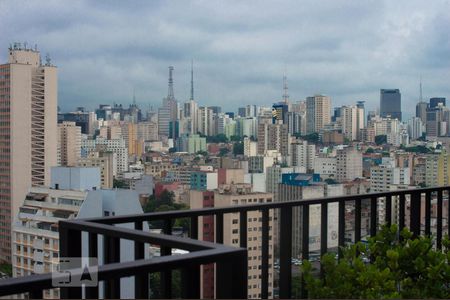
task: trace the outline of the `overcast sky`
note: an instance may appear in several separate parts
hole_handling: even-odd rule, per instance
[[[317,93],[331,95],[333,106],[352,104],[359,100],[365,100],[370,110],[379,107],[379,88],[397,88],[401,89],[403,111],[409,116],[419,98],[419,80],[422,75],[424,97],[441,96],[450,98],[450,4],[449,0],[417,1],[383,1],[377,0],[355,1],[183,1],[37,1],[0,0],[0,61],[7,60],[7,48],[10,43],[27,41],[29,45],[37,44],[43,56],[49,52],[53,63],[59,67],[59,105],[64,110],[71,110],[78,106],[85,106],[91,110],[101,103],[131,103],[134,88],[138,105],[158,107],[167,93],[168,66],[174,66],[175,97],[182,103],[189,98],[190,80],[190,59],[194,59],[195,97],[200,105],[220,105],[226,110],[234,110],[245,104],[269,105],[281,99],[283,72],[287,73],[290,99],[296,101]]]

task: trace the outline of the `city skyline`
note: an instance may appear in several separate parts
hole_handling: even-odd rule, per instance
[[[243,104],[270,105],[274,102],[282,100],[284,72],[288,79],[290,101],[298,101],[318,93],[330,96],[333,107],[365,100],[368,111],[379,107],[379,89],[399,88],[402,94],[402,108],[407,118],[413,114],[413,109],[419,100],[419,82],[422,75],[424,100],[431,97],[448,97],[450,89],[444,80],[450,77],[450,62],[446,55],[449,46],[445,35],[450,19],[448,2],[443,1],[425,5],[421,2],[404,2],[388,3],[375,1],[368,5],[353,2],[303,3],[298,7],[293,3],[276,4],[262,3],[257,12],[251,3],[212,3],[200,2],[188,3],[136,2],[132,5],[126,4],[82,1],[74,3],[23,3],[21,13],[13,12],[15,4],[5,1],[0,4],[0,28],[8,28],[0,38],[0,43],[5,47],[16,41],[27,41],[32,48],[36,42],[44,57],[48,51],[53,62],[59,68],[59,106],[67,111],[81,105],[93,110],[100,103],[131,103],[135,90],[137,103],[145,109],[150,105],[157,109],[167,93],[167,66],[174,66],[175,97],[180,103],[189,100],[191,59],[194,59],[195,95],[199,105],[223,105],[224,110],[235,110]],[[6,53],[2,52],[0,58],[4,62]]]

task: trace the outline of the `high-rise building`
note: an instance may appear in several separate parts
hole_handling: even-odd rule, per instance
[[[170,123],[177,121],[178,117],[178,105],[177,101],[174,96],[173,81],[173,72],[174,68],[170,65],[169,70],[168,93],[167,97],[163,99],[162,106],[158,111],[158,120],[159,134],[163,136],[175,136],[174,132],[170,133]],[[175,126],[172,126],[173,131],[175,130]]]
[[[358,118],[358,114],[359,110],[356,106],[343,106],[340,110],[340,117],[337,118],[340,119],[340,120],[342,128],[342,132],[346,138],[350,140],[351,141],[355,140],[358,138],[359,126],[358,121],[360,121],[360,118]]]
[[[436,108],[439,106],[446,106],[446,98],[442,97],[432,97],[434,98],[430,98],[429,108],[431,109]]]
[[[316,95],[311,97],[307,97],[306,102],[306,132],[307,134],[319,132],[326,125],[331,122],[331,101],[330,97],[321,95]]]
[[[292,166],[303,167],[306,173],[309,170],[313,170],[314,166],[314,160],[316,153],[316,148],[314,144],[310,144],[306,141],[302,140],[297,140],[296,142],[292,143],[291,148],[292,146]]]
[[[79,110],[83,108],[79,108],[77,111],[64,113],[58,113],[58,123],[61,123],[66,121],[71,122],[75,122],[76,126],[80,126],[82,134],[93,135],[94,133],[95,128],[96,114],[93,112],[88,112],[83,110]]]
[[[412,117],[408,122],[408,132],[411,139],[414,140],[420,138],[425,131],[425,126],[420,117]]]
[[[82,157],[86,157],[90,154],[94,152],[104,151],[111,152],[116,154],[115,158],[114,167],[118,175],[119,174],[128,171],[128,151],[126,147],[125,141],[122,139],[108,139],[98,138],[94,140],[90,139],[86,139],[82,140]]]
[[[423,124],[426,124],[427,121],[426,117],[427,115],[428,103],[424,102],[425,101],[421,101],[417,103],[416,108],[416,117],[420,118],[421,119]]]
[[[396,118],[400,121],[402,120],[401,103],[401,94],[399,89],[380,89],[380,116],[383,117],[391,116],[392,119]]]
[[[57,165],[57,68],[51,64],[50,58],[47,56],[45,64],[41,63],[40,52],[36,49],[29,49],[16,43],[9,50],[8,62],[0,66],[0,150],[1,154],[0,165],[0,176],[3,183],[0,192],[0,261],[11,262],[11,225],[13,216],[17,215],[19,208],[30,187],[50,184],[50,167]]]
[[[371,187],[371,191],[376,192],[381,192],[390,191],[392,185],[410,185],[410,177],[409,175],[410,169],[406,167],[407,168],[396,167],[395,161],[391,158],[385,157],[380,165],[371,167],[370,172],[371,172],[370,179]]]
[[[348,147],[337,151],[336,156],[336,180],[339,182],[351,181],[357,178],[362,177],[362,153],[353,147]]]
[[[198,126],[198,132],[202,134],[207,136],[209,135],[211,136],[213,132],[214,128],[213,123],[213,110],[208,107],[199,107],[197,112]]]
[[[278,104],[274,104],[272,110],[272,115],[273,123],[279,123],[279,121],[282,121],[283,124],[287,124],[288,122],[288,114],[289,108],[288,104],[284,103],[276,103]]]
[[[117,160],[117,154],[110,152],[105,152],[102,151],[98,152],[94,152],[90,153],[87,157],[80,158],[77,165],[80,167],[97,167],[100,169],[101,187],[104,189],[109,189],[113,188],[113,179],[117,172],[116,167],[115,169],[114,164]]]
[[[67,166],[76,166],[77,162],[81,155],[81,127],[77,126],[75,122],[65,122],[58,124],[58,165]]]
[[[264,155],[266,151],[271,150],[275,150],[280,151],[281,155],[285,156],[289,155],[290,151],[289,146],[289,139],[288,128],[286,124],[274,124],[260,123],[258,126],[258,154],[262,154]]]
[[[252,192],[251,184],[234,183],[221,185],[216,191],[202,191],[190,190],[191,208],[218,207],[226,207],[236,205],[243,205],[255,203],[265,203],[274,201],[271,193]],[[261,212],[249,212],[247,216],[247,222],[252,229],[247,232],[248,262],[248,299],[257,299],[261,298],[261,289],[260,282],[261,270],[259,267],[261,264],[261,248],[259,247],[262,236],[262,231],[258,229],[257,225],[261,217]],[[230,214],[224,216],[223,225],[223,244],[233,246],[239,246],[240,242],[240,236],[239,232],[240,220],[235,215]],[[269,212],[269,270],[268,275],[269,289],[268,298],[273,299],[274,266],[273,268],[274,241],[273,237],[274,233],[273,227],[274,223],[274,211]],[[207,265],[202,267],[202,289],[201,298],[214,298],[214,265]],[[206,216],[199,220],[199,236],[201,240],[215,241],[214,224],[214,218]]]

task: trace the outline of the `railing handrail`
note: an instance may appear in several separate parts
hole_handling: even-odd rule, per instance
[[[189,251],[196,251],[221,248],[226,248],[227,246],[220,244],[194,239],[163,234],[153,233],[146,231],[117,226],[113,226],[105,224],[85,221],[86,220],[72,220],[70,221],[60,221],[60,226],[70,229],[86,232],[105,235],[109,237],[116,238],[138,242],[160,245],[164,244],[164,246]]]
[[[188,253],[180,255],[154,257],[150,259],[143,259],[124,262],[111,263],[106,265],[98,265],[98,281],[113,279],[117,279],[147,273],[177,269],[190,265],[218,262],[231,258],[246,252],[246,249],[222,245],[214,249],[207,249]],[[54,288],[52,285],[52,273],[36,274],[22,277],[10,278],[0,280],[0,296],[5,296],[14,294],[20,291],[21,293],[33,291],[37,285],[40,290]],[[81,274],[84,270],[80,268],[78,269],[65,270],[73,274]]]
[[[438,191],[450,190],[450,186],[441,186],[443,187],[423,188],[416,188],[393,191],[369,193],[357,195],[347,195],[326,197],[309,199],[271,202],[265,203],[251,204],[222,207],[203,208],[186,210],[175,211],[153,212],[149,213],[102,217],[103,218],[93,218],[79,219],[82,221],[93,222],[107,224],[117,224],[134,222],[162,220],[211,215],[231,213],[237,213],[243,211],[251,211],[263,209],[274,209],[278,208],[321,204],[328,203],[334,203],[343,200],[347,201],[362,200],[374,198],[379,198],[389,196],[398,196],[411,194],[412,192],[417,193],[437,192]]]

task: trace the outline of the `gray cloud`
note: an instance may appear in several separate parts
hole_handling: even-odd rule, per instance
[[[32,1],[2,0],[0,4],[0,45],[4,50],[0,52],[0,61],[5,61],[9,42],[26,41],[37,44],[43,53],[49,52],[59,68],[59,105],[66,110],[82,105],[92,109],[98,104],[115,102],[130,103],[134,88],[139,104],[158,106],[167,92],[167,66],[175,66],[175,94],[179,101],[185,101],[189,96],[189,70],[191,57],[195,62],[195,87],[197,101],[202,105],[221,105],[227,110],[233,110],[245,103],[268,105],[281,98],[283,71],[287,71],[291,100],[299,100],[315,93],[331,95],[334,106],[353,103],[358,100],[366,100],[370,109],[377,108],[380,88],[400,88],[403,95],[403,110],[410,114],[418,97],[419,76],[423,77],[425,96],[450,96],[450,30],[450,3],[446,0],[429,2],[421,1],[340,1],[206,1]]]

